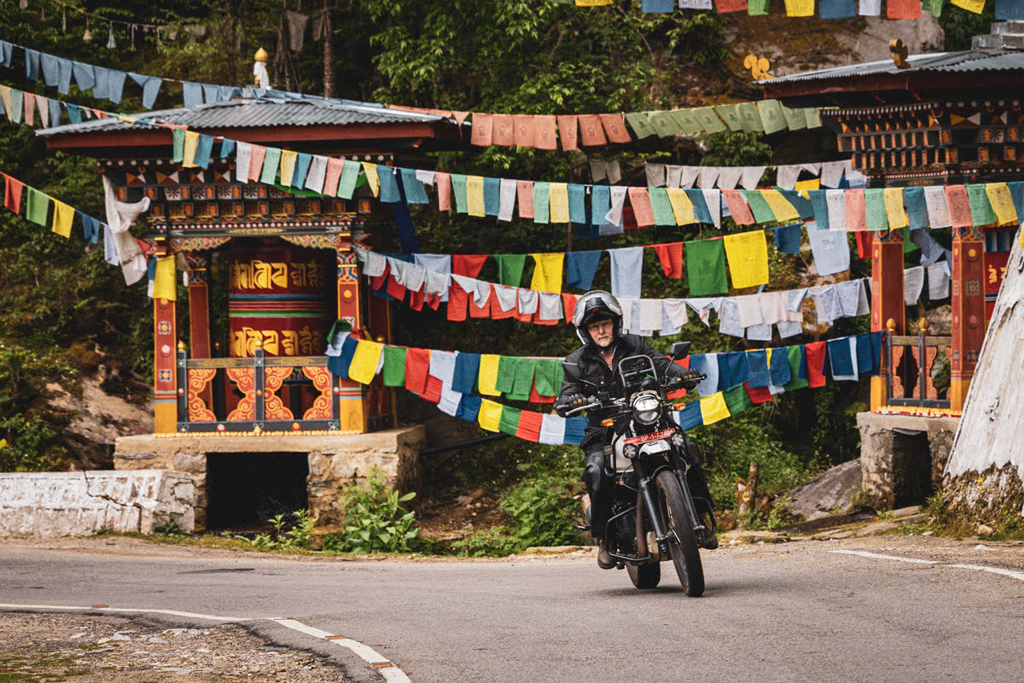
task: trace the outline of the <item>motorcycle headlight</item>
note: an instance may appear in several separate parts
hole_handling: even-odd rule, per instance
[[[631,409],[634,417],[637,421],[643,424],[653,424],[658,420],[661,414],[661,403],[655,395],[651,394],[640,394],[634,398],[631,405]]]

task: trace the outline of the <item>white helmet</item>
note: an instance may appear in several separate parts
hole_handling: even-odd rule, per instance
[[[622,330],[623,316],[622,307],[613,295],[603,290],[592,290],[581,297],[576,304],[573,316],[573,325],[575,326],[577,335],[583,344],[593,347],[597,347],[587,328],[592,323],[599,320],[608,319],[613,320],[613,343],[618,340]]]

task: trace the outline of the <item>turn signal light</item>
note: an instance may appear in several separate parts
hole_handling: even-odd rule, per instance
[[[612,419],[606,419],[601,422],[602,427],[610,427],[614,426],[614,420]]]
[[[680,411],[685,409],[686,403],[684,402],[678,402],[680,403],[675,403],[673,406],[675,410]]]

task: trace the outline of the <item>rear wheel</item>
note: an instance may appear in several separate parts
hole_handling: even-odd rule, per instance
[[[659,563],[653,563],[638,565],[627,563],[626,566],[627,572],[634,586],[639,589],[649,589],[656,588],[660,581],[661,575]]]
[[[680,484],[671,471],[663,470],[656,477],[658,493],[659,508],[669,533],[668,543],[671,557],[682,586],[688,596],[697,597],[703,594],[705,586],[702,566],[690,516],[687,512]]]

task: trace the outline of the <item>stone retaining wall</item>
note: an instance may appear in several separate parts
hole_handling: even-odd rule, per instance
[[[153,533],[156,527],[172,522],[190,534],[194,527],[194,485],[190,475],[165,471],[141,470],[136,472],[92,471],[44,473],[0,473],[0,536],[64,536],[89,535],[101,528],[122,532]]]

